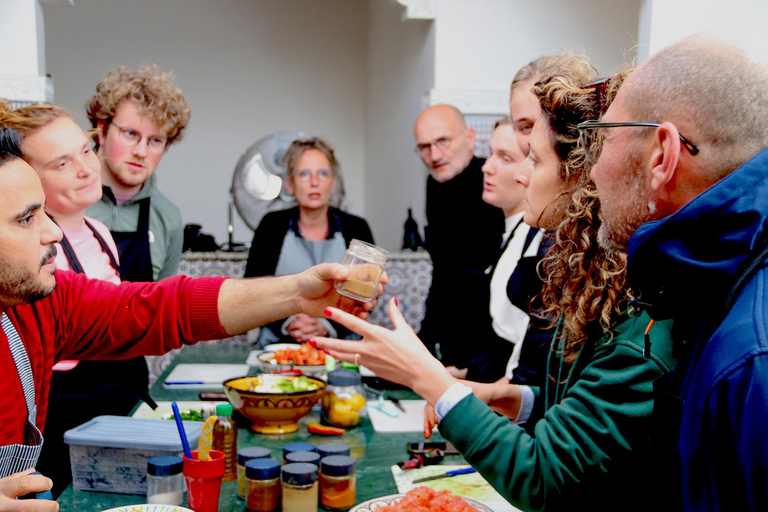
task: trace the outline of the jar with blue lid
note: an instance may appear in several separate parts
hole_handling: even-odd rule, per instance
[[[280,504],[281,489],[280,478],[280,462],[269,458],[250,459],[245,465],[246,481],[246,510],[252,512],[271,512],[278,509]]]
[[[318,491],[318,465],[307,463],[292,463],[283,466],[282,473],[282,508],[283,512],[317,512],[319,492]]]
[[[169,455],[164,456],[159,456],[148,459],[147,466],[147,503],[152,504],[179,505],[183,504],[184,494],[184,479],[182,473],[183,461],[181,457]]]

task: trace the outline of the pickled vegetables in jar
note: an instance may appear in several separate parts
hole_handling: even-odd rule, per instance
[[[366,416],[366,398],[363,388],[360,374],[351,370],[342,369],[333,371],[328,373],[328,382],[325,393],[322,398],[321,403],[324,422],[336,426],[346,428],[354,427],[359,423],[361,418]]]

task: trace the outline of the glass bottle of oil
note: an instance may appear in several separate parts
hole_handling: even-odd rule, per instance
[[[225,454],[225,472],[223,480],[228,481],[237,479],[237,428],[232,418],[232,405],[228,403],[217,405],[216,410],[217,419],[213,431],[213,449],[221,451]]]

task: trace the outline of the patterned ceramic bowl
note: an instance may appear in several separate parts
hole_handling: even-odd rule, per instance
[[[242,377],[227,380],[223,384],[227,395],[234,408],[252,422],[250,429],[255,432],[267,434],[278,434],[294,432],[298,430],[297,421],[309,412],[323,394],[326,384],[321,380],[309,377],[308,382],[317,386],[315,390],[284,392],[271,390],[267,391],[276,381],[304,378],[291,375],[264,374],[256,376]]]

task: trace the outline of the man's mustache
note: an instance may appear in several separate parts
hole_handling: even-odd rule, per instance
[[[56,245],[50,245],[48,251],[45,256],[41,259],[40,267],[41,267],[48,262],[53,259],[57,256],[57,250],[55,246]]]

